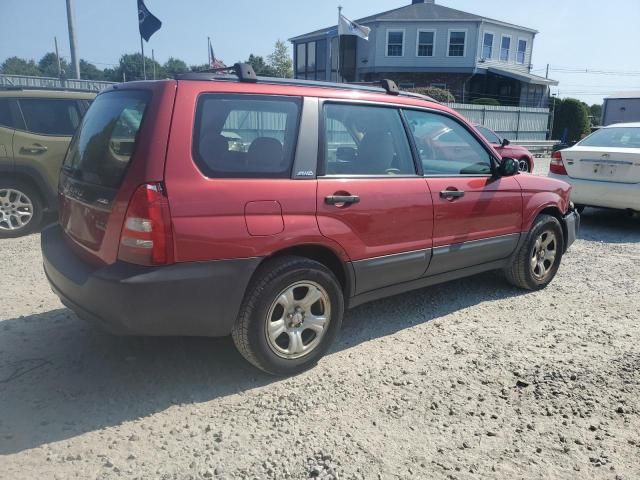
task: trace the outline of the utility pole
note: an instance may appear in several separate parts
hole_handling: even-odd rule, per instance
[[[77,55],[77,50],[75,29],[74,8],[74,0],[66,0],[67,12],[68,27],[70,47],[72,68],[74,77],[72,78],[80,79],[80,72],[79,59]]]
[[[58,69],[58,76],[61,80],[62,78],[62,74],[61,61],[60,59],[58,46],[57,37],[54,36],[55,51]]]
[[[551,65],[547,64],[546,69],[546,79],[550,78],[549,77],[549,72],[550,66]]]
[[[156,80],[156,65],[154,53],[154,49],[152,49],[152,58],[153,76],[153,80]]]

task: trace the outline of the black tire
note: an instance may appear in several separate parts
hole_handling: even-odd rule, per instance
[[[233,341],[243,357],[256,367],[272,375],[285,376],[294,375],[313,367],[325,354],[335,339],[340,329],[344,312],[344,298],[340,284],[333,273],[321,263],[303,257],[287,256],[266,262],[256,273],[249,286],[232,332]],[[267,333],[267,322],[272,322],[273,318],[268,318],[274,304],[283,292],[301,282],[311,282],[318,285],[325,291],[330,310],[329,321],[315,348],[300,358],[284,358],[275,352]]]
[[[561,224],[554,216],[544,214],[537,217],[525,241],[520,248],[512,257],[509,266],[505,268],[505,274],[509,283],[521,288],[529,290],[539,290],[545,288],[554,278],[559,268],[564,250],[564,236]],[[543,237],[545,242],[550,236],[544,237],[544,233],[552,232],[555,236],[555,243],[554,247],[555,253],[553,262],[544,267],[547,273],[541,277],[540,265],[532,266],[535,253],[537,262],[541,261],[546,264],[544,257],[539,256],[536,242]]]
[[[0,181],[0,208],[8,209],[7,202],[2,202],[2,194],[10,189],[17,191],[26,196],[31,203],[33,211],[30,220],[24,226],[10,230],[8,222],[1,214],[0,216],[0,238],[16,238],[30,234],[38,230],[42,223],[44,212],[44,208],[43,203],[39,194],[36,190],[24,183],[8,181]]]

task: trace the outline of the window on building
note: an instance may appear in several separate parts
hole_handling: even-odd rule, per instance
[[[197,108],[194,147],[194,155],[197,165],[206,176],[212,178],[289,178],[295,149],[298,130],[300,103],[299,99],[285,97],[207,94],[200,97]]]
[[[296,48],[296,78],[314,80],[326,80],[326,66],[327,44],[326,40],[316,41],[298,44]]]
[[[27,130],[37,134],[67,136],[72,136],[79,125],[81,117],[78,103],[74,100],[51,99],[39,98],[19,99],[20,106],[25,121]]]
[[[434,56],[435,36],[435,31],[418,30],[418,38],[417,57],[430,57]]]
[[[470,132],[458,122],[446,116],[433,113],[411,110],[405,110],[405,115],[415,141],[418,152],[422,162],[425,175],[491,175],[491,157],[488,152]]]
[[[466,31],[449,31],[449,38],[448,57],[464,57],[465,55]]]
[[[507,36],[503,36],[501,40],[501,45],[500,60],[505,62],[509,62],[511,43],[511,37]]]
[[[493,49],[494,35],[493,33],[485,32],[483,37],[483,41],[482,58],[489,59],[493,58]]]
[[[526,60],[527,42],[528,41],[524,40],[520,39],[518,43],[517,62],[519,64],[524,64]]]
[[[387,30],[387,56],[392,57],[399,57],[404,55],[404,31],[400,30]]]
[[[325,170],[327,175],[364,175],[397,177],[399,175],[416,175],[415,166],[408,140],[399,111],[393,108],[339,104],[329,104],[324,107],[325,121]]]

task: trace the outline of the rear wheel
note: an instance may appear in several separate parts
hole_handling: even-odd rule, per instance
[[[30,186],[17,183],[3,182],[0,185],[0,238],[14,238],[29,234],[37,230],[42,221],[43,213],[43,205],[38,194]]]
[[[271,261],[262,266],[251,283],[232,333],[234,343],[242,355],[252,364],[265,372],[276,375],[292,375],[312,367],[327,351],[340,329],[344,310],[344,299],[339,283],[331,271],[318,262],[299,257],[288,256]]]
[[[562,227],[555,217],[548,215],[540,215],[536,220],[523,245],[513,256],[510,264],[505,270],[506,277],[511,284],[529,290],[539,290],[545,288],[554,278],[559,268],[564,248],[564,240]]]

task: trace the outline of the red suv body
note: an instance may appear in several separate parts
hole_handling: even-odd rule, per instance
[[[475,125],[476,128],[481,134],[492,146],[502,158],[512,158],[517,160],[519,165],[520,171],[524,173],[532,173],[535,167],[535,163],[533,154],[523,146],[512,144],[508,139],[502,138],[499,136],[492,130],[484,126],[479,125]]]
[[[251,363],[276,375],[290,373],[312,366],[326,351],[340,327],[344,309],[364,302],[489,270],[504,269],[511,282],[530,290],[545,287],[556,273],[562,255],[575,238],[580,219],[570,206],[568,184],[547,178],[517,175],[517,164],[506,161],[457,113],[430,100],[379,89],[265,79],[247,82],[226,76],[198,74],[171,80],[118,85],[97,96],[70,147],[60,178],[60,224],[42,232],[44,269],[55,292],[79,316],[120,334],[151,335],[222,336],[232,334],[237,347]]]

